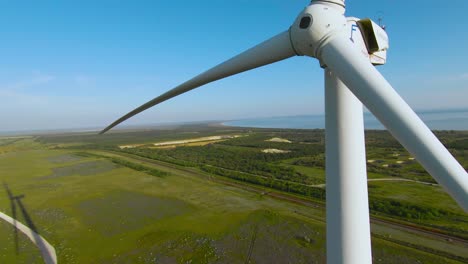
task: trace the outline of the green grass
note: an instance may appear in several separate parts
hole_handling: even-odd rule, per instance
[[[451,243],[445,240],[435,239],[429,236],[420,233],[416,231],[405,231],[392,228],[382,225],[378,225],[372,224],[371,228],[373,233],[382,238],[382,237],[399,241],[409,242],[413,243],[416,241],[418,245],[439,250],[444,249],[442,250],[446,252],[455,256],[460,256],[468,259],[468,253],[466,250],[466,245],[462,244],[457,244]]]
[[[289,159],[281,161],[281,165],[282,164],[292,167],[297,171],[307,176],[315,179],[319,181],[323,181],[324,184],[325,182],[325,170],[324,168],[308,166],[294,165],[293,165],[296,160],[300,159],[302,158],[292,158],[294,159]],[[388,176],[378,173],[368,172],[367,175],[368,179],[388,178]]]
[[[187,234],[194,239],[198,238],[221,239],[239,226],[244,219],[257,210],[274,210],[286,215],[294,214],[291,210],[297,207],[240,190],[186,175],[171,176],[163,178],[154,177],[123,167],[117,167],[103,171],[97,169],[91,176],[90,169],[79,165],[105,163],[109,162],[100,158],[82,157],[78,159],[64,159],[62,163],[58,162],[56,157],[74,155],[66,151],[48,150],[33,150],[9,155],[1,155],[0,166],[6,177],[4,179],[9,185],[15,195],[24,194],[23,201],[38,230],[57,250],[60,262],[92,263],[107,260],[111,261],[125,255],[136,260],[140,254],[133,254],[137,243],[143,240],[153,245],[147,248],[148,252],[139,252],[143,256],[149,254],[155,243],[167,244]],[[0,201],[0,207],[4,212],[9,212],[9,202],[4,195]],[[68,168],[62,177],[48,177],[58,168]],[[148,241],[152,233],[167,232],[163,237]],[[196,258],[196,254],[202,256],[205,252],[193,253],[189,250],[186,254],[186,258]],[[26,162],[30,166],[20,166]],[[9,256],[6,261],[13,260]],[[210,250],[212,245],[205,249]]]
[[[8,151],[0,155],[1,178],[8,184],[14,195],[25,195],[21,200],[40,234],[52,244],[57,251],[59,263],[141,263],[168,262],[185,263],[190,260],[194,263],[244,263],[249,256],[252,263],[276,263],[280,262],[308,263],[312,260],[323,263],[325,255],[325,213],[323,209],[302,206],[211,181],[206,177],[200,177],[189,168],[184,172],[174,167],[158,165],[116,154],[105,155],[170,173],[164,177],[157,177],[116,164],[102,157],[76,155],[74,150],[55,150],[28,139],[12,143]],[[401,263],[414,263],[417,259],[423,263],[453,263],[441,257],[379,239],[373,239],[374,257]],[[14,263],[18,260],[10,241],[5,252],[0,252],[0,263]],[[0,192],[0,211],[11,214],[10,202],[5,192]],[[0,225],[0,233],[12,233],[8,226]],[[30,255],[37,257],[38,252],[29,244]],[[316,169],[307,170],[303,170],[310,174],[324,172]],[[9,240],[4,236],[0,236],[0,245]],[[402,193],[400,189],[394,189],[395,193]],[[26,253],[19,258],[29,258]],[[382,195],[391,195],[391,191]]]
[[[16,247],[15,238],[15,232],[13,226],[6,222],[0,219],[0,260],[3,263],[43,263],[42,257],[39,251],[35,245],[22,233],[18,231],[17,237],[18,241],[18,245]]]
[[[318,184],[324,184],[325,182],[325,170],[321,168],[311,167],[302,166],[296,165],[289,165],[292,167],[297,171],[311,178]]]
[[[386,199],[419,206],[425,208],[432,208],[449,214],[445,216],[439,216],[428,219],[420,219],[416,218],[412,219],[405,219],[417,224],[422,224],[444,230],[452,233],[456,233],[461,236],[468,237],[468,216],[445,191],[444,189],[437,185],[433,186],[410,182],[399,182],[395,181],[387,182],[369,182],[369,192],[370,200],[377,199]]]
[[[401,182],[399,181],[385,182],[374,181],[370,183],[369,194],[374,197],[384,197],[386,198],[404,201],[410,201],[421,205],[450,211],[459,214],[464,214],[463,210],[455,202],[441,187],[437,185],[433,186],[410,182]]]
[[[373,263],[398,264],[428,263],[464,263],[459,261],[458,261],[438,256],[433,254],[420,251],[400,245],[396,243],[390,242],[380,238],[373,238],[372,248],[373,256]]]

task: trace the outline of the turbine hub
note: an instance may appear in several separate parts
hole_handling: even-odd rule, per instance
[[[319,54],[319,50],[322,45],[326,43],[329,38],[337,32],[345,29],[348,21],[344,15],[344,1],[340,0],[332,0],[328,1],[322,0],[315,0],[301,12],[290,29],[290,36],[292,45],[297,55],[302,56],[304,55],[312,57],[318,58]]]

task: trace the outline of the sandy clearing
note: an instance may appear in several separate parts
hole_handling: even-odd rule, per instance
[[[143,145],[123,145],[118,147],[121,149],[134,148],[141,146]]]
[[[167,145],[161,146],[154,146],[148,148],[155,149],[168,149],[175,148],[181,146],[204,146],[206,145],[224,141],[222,138],[221,140],[217,140],[203,141],[192,142],[184,144]]]
[[[4,219],[7,222],[11,224],[16,228],[27,236],[40,250],[44,260],[45,264],[57,264],[57,259],[56,252],[53,246],[52,246],[41,236],[20,222],[1,212],[0,213],[0,218]]]
[[[215,136],[205,137],[190,139],[173,141],[169,141],[156,143],[152,144],[155,146],[159,146],[176,145],[192,143],[206,141],[213,141],[225,139],[230,139],[240,137],[240,135],[225,135],[221,136]]]
[[[273,137],[275,138],[272,138],[264,141],[272,142],[287,143],[292,143],[292,142],[286,139],[281,138],[277,137]]]
[[[284,153],[288,153],[292,151],[289,151],[285,150],[273,149],[263,149],[262,152],[264,153],[277,154]]]
[[[219,136],[213,136],[196,138],[180,140],[171,141],[167,141],[155,143],[151,144],[156,147],[164,147],[171,146],[183,145],[191,143],[219,141],[229,139],[241,137],[241,135],[223,135]],[[136,148],[141,146],[148,145],[149,144],[133,144],[131,145],[122,145],[118,147],[121,149],[132,148]]]

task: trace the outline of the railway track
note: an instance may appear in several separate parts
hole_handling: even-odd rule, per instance
[[[435,236],[439,238],[443,239],[449,242],[458,242],[465,245],[468,249],[468,240],[459,237],[453,236],[448,235],[434,230],[430,230],[423,228],[417,227],[410,224],[404,224],[397,222],[374,217],[371,217],[371,222],[374,223],[378,223],[383,224],[390,225],[394,227],[398,227],[401,229],[410,230],[414,232],[431,236]]]

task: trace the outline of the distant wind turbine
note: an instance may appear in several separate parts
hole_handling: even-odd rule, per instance
[[[345,18],[345,0],[313,0],[299,15],[292,26],[286,31],[222,63],[144,104],[125,115],[104,129],[101,134],[129,118],[149,108],[176,96],[214,81],[262,66],[286,59],[296,55],[317,58],[325,72],[326,151],[327,262],[332,263],[346,263],[359,264],[372,263],[368,201],[362,102],[390,132],[423,166],[458,203],[464,210],[468,212],[468,174],[464,169],[378,71],[373,65],[385,64],[388,45],[387,34],[380,26],[368,19]]]

